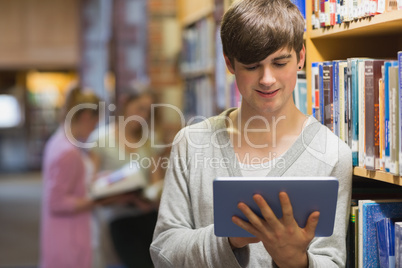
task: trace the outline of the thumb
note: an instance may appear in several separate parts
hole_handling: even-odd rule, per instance
[[[317,226],[319,220],[320,212],[316,211],[312,213],[311,213],[309,217],[308,218],[307,223],[304,229],[308,235],[311,239],[311,240],[314,238],[315,234],[315,230]]]

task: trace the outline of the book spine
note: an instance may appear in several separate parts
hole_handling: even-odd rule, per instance
[[[352,59],[348,59],[347,68],[347,75],[346,79],[347,85],[347,111],[348,109],[347,116],[348,116],[347,121],[347,144],[348,144],[351,149],[352,147],[353,136],[352,131],[353,131],[352,127],[352,123],[354,111],[353,110],[352,103],[353,95],[352,97],[353,92],[352,83]]]
[[[350,114],[349,107],[349,102],[350,100],[348,99],[349,95],[349,87],[350,85],[348,83],[348,61],[344,69],[344,105],[345,113],[344,111],[345,119],[345,129],[344,127],[345,133],[344,132],[345,138],[345,143],[349,145],[349,112]]]
[[[373,64],[373,60],[366,60],[365,63],[365,114],[366,112],[365,119],[365,142],[366,150],[365,165],[368,170],[375,170],[375,154],[374,133],[375,129],[373,124],[375,115],[374,100],[374,81]]]
[[[378,60],[374,60],[373,62],[374,94],[374,149],[375,169],[381,169],[381,163],[380,142],[380,87],[379,87],[382,74],[381,69],[384,64],[384,61]]]
[[[374,149],[375,165],[375,169],[380,169],[381,164],[380,143],[380,106],[379,102],[380,98],[379,79],[380,80],[382,76],[382,74],[381,70],[384,63],[383,61],[379,60],[374,60],[373,63],[373,78],[374,100]]]
[[[334,124],[333,128],[335,135],[340,136],[339,115],[339,61],[334,61],[332,66],[333,70],[333,120]]]
[[[398,95],[399,95],[397,87],[398,67],[389,67],[389,76],[390,98],[391,102],[390,105],[391,115],[390,113],[391,121],[391,131],[390,136],[391,134],[390,145],[390,172],[396,175],[400,174],[399,173],[399,116],[399,99]]]
[[[359,147],[358,138],[359,128],[358,130],[359,124],[359,110],[358,103],[359,105],[358,84],[358,76],[357,59],[353,59],[352,62],[351,68],[352,78],[352,112],[353,110],[352,119],[352,125],[351,123],[352,131],[352,153],[353,165],[356,166],[358,165],[358,155]]]
[[[319,82],[319,102],[321,123],[324,124],[324,90],[323,73],[323,67],[324,63],[319,63],[319,76],[318,74]]]
[[[340,62],[339,67],[339,136],[341,140],[345,141],[345,96],[344,73],[346,65],[346,62]]]
[[[359,89],[358,88],[359,94],[359,134],[358,132],[359,138],[359,166],[361,167],[365,167],[365,97],[364,76],[364,71],[365,65],[364,60],[359,60],[358,65],[359,70],[358,73],[358,77],[359,81],[358,85]]]
[[[399,51],[397,55],[398,67],[398,81],[397,87],[399,103],[399,136],[398,134],[399,142],[399,171],[401,175],[402,173],[402,124],[402,51]]]
[[[333,99],[332,78],[332,65],[324,65],[323,68],[323,78],[324,110],[324,125],[326,125],[332,132],[333,130]]]
[[[379,169],[385,171],[385,128],[384,124],[385,124],[384,116],[385,110],[384,106],[385,102],[384,99],[385,95],[384,82],[382,76],[379,80],[379,155],[380,153],[379,160],[380,164]]]
[[[395,267],[402,267],[402,222],[395,222]]]
[[[384,143],[384,152],[385,170],[386,172],[390,172],[390,104],[389,85],[388,74],[389,68],[391,64],[390,62],[385,62],[384,65],[384,71],[383,75],[384,85],[384,126],[385,130]]]

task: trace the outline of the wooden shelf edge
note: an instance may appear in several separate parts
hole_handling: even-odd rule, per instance
[[[203,7],[203,8],[196,11],[192,13],[192,14],[182,18],[181,23],[181,24],[183,28],[188,26],[203,18],[213,14],[215,7],[212,5],[207,5]]]
[[[193,78],[202,76],[207,75],[213,75],[215,70],[213,65],[208,67],[205,67],[200,69],[189,71],[181,71],[181,76],[184,78]]]
[[[402,186],[402,177],[400,176],[393,175],[393,174],[377,170],[374,171],[370,170],[366,170],[365,168],[359,167],[354,167],[353,174],[357,176],[363,177],[380,181],[390,183],[397,185]]]
[[[366,35],[366,32],[381,33],[395,33],[400,32],[401,27],[402,23],[402,10],[396,10],[394,11],[376,15],[371,17],[366,17],[358,20],[335,25],[333,26],[318,29],[310,30],[309,32],[309,36],[311,39],[315,39],[333,37],[351,36],[362,35]],[[389,25],[393,27],[381,27],[384,25]]]

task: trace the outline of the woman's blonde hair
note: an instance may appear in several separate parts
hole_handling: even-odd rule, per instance
[[[61,121],[64,121],[66,119],[67,115],[72,109],[78,105],[83,104],[95,104],[97,108],[87,108],[83,107],[76,111],[72,120],[74,120],[84,111],[91,111],[94,115],[98,115],[100,98],[99,100],[98,96],[94,92],[88,89],[84,89],[77,86],[70,89],[67,93],[64,105],[61,111]]]

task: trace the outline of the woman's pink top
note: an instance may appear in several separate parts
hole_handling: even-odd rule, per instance
[[[85,166],[81,150],[71,144],[64,134],[63,128],[60,128],[51,138],[46,145],[43,166],[43,194],[42,211],[41,234],[41,268],[90,268],[92,264],[91,231],[90,221],[92,212],[88,211],[78,213],[74,212],[76,200],[85,197],[87,193],[85,180],[86,176]]]

